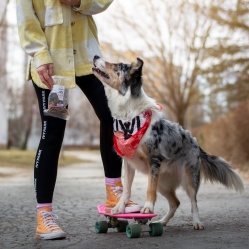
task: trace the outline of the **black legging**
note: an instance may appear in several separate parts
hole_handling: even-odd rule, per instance
[[[48,116],[44,116],[43,110],[48,108],[47,107],[50,90],[43,89],[38,87],[33,83],[37,96],[40,112],[42,123],[42,130],[40,142],[38,147],[35,161],[34,176],[34,185],[38,204],[39,203],[51,203],[53,198],[53,194],[56,180],[58,164],[58,160],[63,140],[66,124],[65,120]],[[117,178],[121,176],[121,167],[122,161],[120,157],[116,155],[115,151],[113,149],[113,121],[107,104],[107,100],[102,83],[93,75],[86,75],[88,76],[76,77],[76,83],[84,93],[90,102],[94,109],[94,110],[100,121],[100,149],[104,170],[105,176],[111,178]]]

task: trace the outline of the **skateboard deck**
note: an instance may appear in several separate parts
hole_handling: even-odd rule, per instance
[[[136,212],[137,213],[132,213],[116,214],[112,215],[111,213],[105,212],[105,205],[103,204],[99,205],[97,207],[99,214],[100,214],[111,217],[127,219],[152,219],[152,218],[157,216],[157,214],[152,213],[148,214],[144,214]]]
[[[144,232],[149,232],[150,236],[161,236],[163,232],[163,227],[161,223],[153,223],[147,224],[149,220],[153,219],[152,218],[157,216],[157,214],[153,213],[148,214],[136,213],[132,213],[116,214],[112,215],[111,213],[105,212],[105,206],[106,205],[102,204],[97,206],[98,213],[105,216],[110,221],[99,221],[95,223],[95,229],[96,233],[107,233],[108,229],[111,228],[116,228],[118,232],[126,232],[127,237],[132,238],[136,238],[140,237],[141,233]],[[135,223],[133,224],[129,224],[128,220],[132,220],[131,219],[135,221]]]

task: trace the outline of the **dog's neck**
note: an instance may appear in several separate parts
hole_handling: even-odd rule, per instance
[[[149,109],[158,109],[158,107],[155,101],[146,95],[146,94],[142,88],[141,90],[141,94],[137,97],[133,97],[131,96],[129,90],[124,97],[118,93],[119,92],[114,90],[109,87],[105,87],[106,94],[108,99],[108,105],[114,118],[125,120],[126,119],[131,119],[137,116],[141,113]]]

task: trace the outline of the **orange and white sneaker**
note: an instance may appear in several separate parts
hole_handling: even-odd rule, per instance
[[[36,238],[39,239],[49,240],[50,239],[61,239],[66,237],[66,233],[60,228],[57,222],[58,216],[53,213],[51,207],[42,207],[44,208],[40,208],[37,212],[37,219],[38,225],[36,231]]]
[[[110,213],[112,208],[116,206],[122,195],[123,190],[122,183],[123,182],[119,181],[115,183],[115,186],[110,185],[106,185],[106,198],[105,211],[109,213]],[[127,203],[125,209],[125,213],[129,213],[140,212],[141,208],[141,206],[134,202],[130,200],[129,201],[128,205]]]

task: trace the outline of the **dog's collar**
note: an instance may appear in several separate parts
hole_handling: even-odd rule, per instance
[[[124,135],[124,139],[128,139],[144,126],[145,123],[149,116],[151,116],[152,112],[150,109],[148,110],[143,112],[139,115],[131,119],[125,119],[125,120],[114,118],[113,121],[113,129],[114,133],[118,132],[122,132]]]
[[[132,158],[137,148],[139,143],[146,131],[150,123],[152,115],[152,110],[150,109],[144,112],[130,120],[126,120],[116,119],[114,118],[113,126],[114,132],[114,148],[119,155],[121,156],[125,156],[129,158]]]

